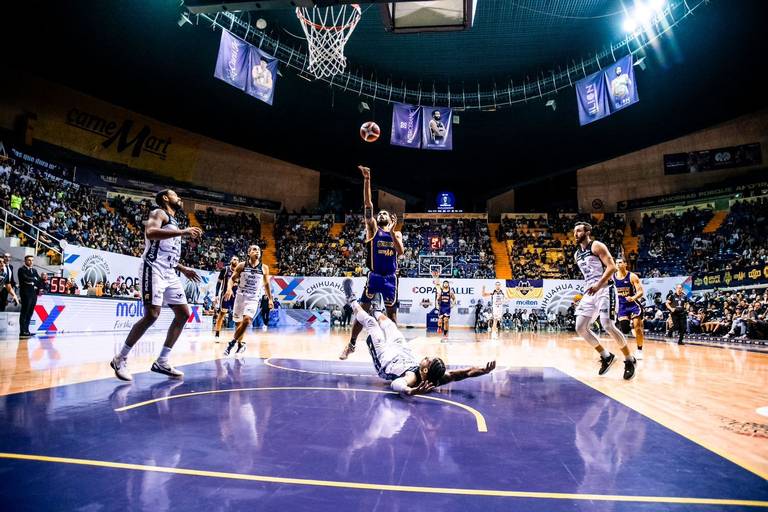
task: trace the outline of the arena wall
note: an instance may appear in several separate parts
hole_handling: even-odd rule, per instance
[[[764,166],[768,161],[768,110],[762,110],[701,131],[577,170],[577,188],[579,210],[584,212],[605,211],[616,211],[617,203],[625,200],[674,193],[737,177]],[[733,146],[757,142],[761,144],[763,165],[679,175],[664,175],[664,154],[682,153]]]
[[[313,209],[318,203],[320,179],[319,172],[180,129],[56,84],[11,72],[0,82],[0,127],[20,132],[33,140],[43,141],[96,159],[125,165],[223,192],[282,202],[288,210]]]
[[[515,189],[511,189],[503,193],[488,199],[486,203],[488,217],[491,222],[498,222],[502,213],[515,211]]]

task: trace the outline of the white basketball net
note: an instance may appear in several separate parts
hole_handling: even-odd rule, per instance
[[[309,64],[308,69],[317,78],[329,77],[343,72],[346,66],[346,59],[344,55],[345,45],[355,28],[361,17],[361,10],[359,4],[351,4],[332,7],[322,8],[314,6],[312,8],[296,7],[296,14],[302,25],[308,44]]]

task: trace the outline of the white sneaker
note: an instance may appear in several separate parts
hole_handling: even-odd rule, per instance
[[[171,378],[183,378],[184,373],[172,367],[167,361],[162,361],[157,360],[152,364],[151,371],[158,373],[164,374]]]
[[[118,355],[116,355],[110,363],[110,367],[114,370],[116,377],[121,380],[128,381],[132,381],[132,376],[127,366],[127,360],[123,358]]]
[[[633,355],[636,360],[643,360],[643,351],[641,350],[636,350]]]

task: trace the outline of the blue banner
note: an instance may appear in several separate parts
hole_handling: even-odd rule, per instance
[[[277,78],[277,70],[278,62],[276,58],[263,52],[259,49],[251,45],[248,45],[248,67],[250,71],[245,90],[246,93],[271,105],[272,105],[274,94],[274,88]]]
[[[614,63],[605,70],[605,82],[608,86],[607,88],[610,104],[611,113],[618,111],[639,101],[634,73],[632,55],[630,54],[619,60]]]
[[[605,84],[605,77],[603,72],[599,71],[582,79],[575,84],[579,114],[580,125],[582,126],[603,118],[610,114],[608,97]]]
[[[407,147],[416,148],[421,148],[421,125],[422,109],[416,106],[395,103],[393,106],[393,113],[390,144]]]
[[[241,90],[245,90],[248,79],[249,48],[251,45],[239,39],[227,31],[222,30],[220,45],[214,76]]]
[[[425,149],[440,150],[452,150],[452,134],[451,130],[452,114],[452,109],[443,107],[424,107],[424,112],[422,116],[423,127],[422,132],[422,146]]]

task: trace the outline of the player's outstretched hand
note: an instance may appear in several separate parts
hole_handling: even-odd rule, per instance
[[[426,380],[422,380],[417,386],[409,389],[408,395],[414,396],[415,395],[426,394],[432,391],[435,386],[430,383],[430,382]]]
[[[188,227],[182,231],[182,235],[190,237],[193,238],[200,238],[202,234],[202,230],[198,227]]]
[[[201,281],[201,277],[193,270],[188,268],[182,268],[184,269],[180,269],[180,271],[185,277],[194,282],[199,282]]]
[[[390,215],[391,220],[391,224],[393,228],[397,225],[397,218],[396,214],[392,213]]]
[[[362,165],[358,165],[358,168],[361,172],[364,179],[370,179],[370,168],[366,167]]]
[[[496,367],[496,362],[495,360],[487,363],[485,367],[480,370],[484,373],[482,374],[487,374],[494,370]]]

